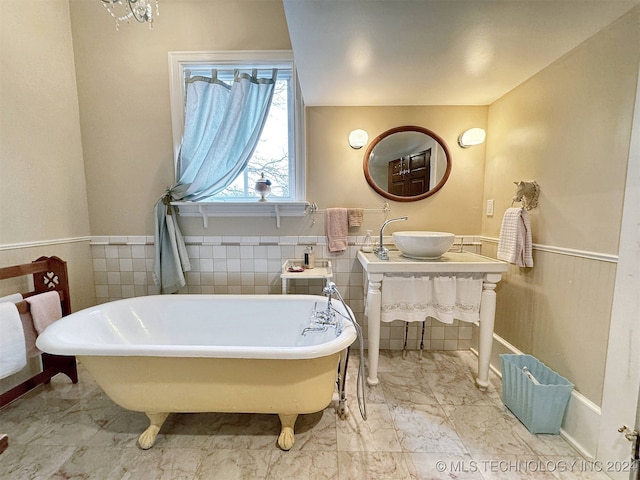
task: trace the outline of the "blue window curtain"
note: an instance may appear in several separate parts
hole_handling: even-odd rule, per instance
[[[185,122],[183,138],[177,166],[177,183],[167,189],[155,206],[155,256],[153,274],[155,283],[161,287],[161,293],[174,293],[186,284],[184,273],[191,269],[183,237],[178,224],[174,208],[169,204],[173,201],[196,201],[205,199],[223,190],[245,169],[256,147],[266,120],[273,95],[277,74],[274,68],[269,78],[259,78],[257,70],[253,70],[251,74],[235,71],[232,87],[218,80],[216,70],[212,71],[212,78],[197,76],[186,78]]]

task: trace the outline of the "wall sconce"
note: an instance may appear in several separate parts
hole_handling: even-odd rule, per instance
[[[458,143],[461,148],[468,148],[471,146],[478,145],[484,143],[486,137],[486,133],[484,129],[480,128],[472,128],[465,131],[460,135],[458,139]]]
[[[368,141],[368,134],[365,130],[357,129],[350,132],[349,137],[349,145],[354,149],[359,149],[366,145]]]

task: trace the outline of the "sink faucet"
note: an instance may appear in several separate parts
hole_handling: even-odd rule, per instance
[[[393,218],[388,220],[383,223],[380,229],[379,236],[379,245],[374,250],[375,255],[382,260],[388,260],[388,249],[383,246],[383,231],[387,224],[397,221],[408,220],[408,216],[401,217]]]

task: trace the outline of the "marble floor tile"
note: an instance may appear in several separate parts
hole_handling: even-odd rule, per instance
[[[610,480],[603,470],[606,469],[606,465],[599,462],[589,461],[580,456],[575,455],[571,456],[539,456],[542,465],[546,470],[552,472],[555,478],[562,480],[571,480],[578,478],[585,480]]]
[[[533,450],[528,446],[528,442],[520,438],[519,421],[499,407],[491,405],[457,406],[443,405],[444,409],[466,448],[472,453],[509,454],[534,454]]]
[[[113,479],[144,480],[152,478],[159,480],[185,480],[194,478],[204,452],[198,449],[164,449],[160,448],[147,451],[143,451],[136,448],[110,447],[80,447],[74,453],[50,478],[64,480],[76,478],[88,478],[84,476],[90,471],[90,478],[109,480]]]
[[[371,404],[366,406],[367,419],[366,421],[361,418],[359,413],[351,414],[346,421],[337,422],[337,446],[339,451],[365,451],[370,452],[375,451],[396,452],[400,452],[401,448],[397,436],[397,432],[393,425],[393,421],[387,405],[383,404]]]
[[[403,451],[410,452],[450,453],[459,454],[468,453],[465,448],[443,409],[439,406],[429,405],[392,405],[390,408],[401,447]]]
[[[210,449],[204,453],[201,463],[193,479],[206,480],[214,478],[222,478],[230,480],[259,479],[266,478],[272,455],[272,449],[252,450],[234,450]]]
[[[338,479],[338,454],[336,451],[330,452],[318,452],[296,451],[283,452],[284,451],[273,451],[268,471],[265,478],[271,480],[327,480]]]
[[[207,448],[211,447],[213,436],[216,435],[225,421],[229,421],[231,417],[229,415],[220,413],[175,413],[169,415],[162,427],[156,441],[165,448]],[[148,420],[146,415],[141,415],[147,423],[140,431],[144,430],[148,424]]]
[[[252,414],[225,414],[222,419],[220,426],[217,432],[213,433],[211,437],[210,448],[217,449],[244,449],[277,448],[276,443],[281,430],[281,425],[278,415]]]
[[[367,452],[338,451],[338,458],[339,480],[367,480],[374,479],[397,480],[402,480],[411,478],[411,470],[406,457],[402,452],[377,451]]]
[[[337,437],[336,422],[346,421],[338,418],[337,414],[329,408],[314,414],[299,415],[296,421],[294,429],[295,441],[291,451],[301,450],[318,452],[323,451],[331,451],[335,452],[337,448]]]
[[[77,447],[69,446],[50,446],[28,445],[18,445],[12,444],[10,439],[9,447],[0,455],[0,478],[5,479],[17,480],[28,479],[49,479],[74,453]]]
[[[530,455],[491,455],[479,454],[472,456],[476,466],[482,474],[485,480],[554,480],[558,478],[555,472],[561,465],[552,460],[548,460],[538,456]],[[568,478],[579,479],[584,478],[577,472],[572,472],[574,476]]]
[[[382,388],[387,403],[392,404],[408,404],[431,405],[439,405],[438,401],[433,391],[427,382],[423,373],[419,370],[401,370],[397,372],[387,372],[379,374],[380,384],[372,388]]]
[[[475,469],[480,472],[485,480],[566,480],[573,479],[590,480],[607,480],[610,478],[599,469],[600,465],[596,465],[579,456],[569,457],[562,457],[530,455],[494,455],[474,454],[471,459]]]
[[[360,357],[352,355],[349,361],[349,366],[347,372],[346,389],[345,389],[348,399],[352,399],[351,404],[352,408],[357,405],[358,379],[358,367],[360,363]],[[366,383],[366,369],[365,367],[364,376],[364,385],[361,385],[360,389],[364,391],[364,397],[367,403],[385,403],[384,389],[379,386],[371,387]]]
[[[424,359],[420,359],[417,351],[408,351],[406,358],[403,358],[401,351],[391,350],[381,350],[379,353],[378,373],[390,372],[395,373],[408,370],[418,370],[423,368]],[[424,352],[425,358],[428,352]],[[365,359],[367,354],[365,350]]]
[[[360,359],[356,350],[349,360],[346,391],[349,414],[344,420],[337,413],[335,399],[324,411],[299,416],[295,426],[295,442],[290,452],[281,451],[276,445],[281,426],[278,415],[213,413],[171,413],[161,430],[152,449],[142,451],[137,445],[138,436],[149,426],[146,415],[121,408],[110,400],[80,364],[79,368],[80,384],[74,385],[60,374],[48,385],[39,387],[0,410],[0,432],[9,434],[9,447],[0,456],[0,480],[89,479],[103,480],[124,479],[307,479],[460,479],[467,480],[512,479],[571,479],[606,480],[606,476],[557,435],[534,435],[501,403],[501,380],[491,372],[489,390],[481,393],[474,384],[478,359],[469,351],[425,351],[421,357],[413,350],[404,359],[400,351],[382,351],[380,357],[380,385],[365,388],[367,421],[362,419],[358,406],[356,382]]]
[[[499,396],[491,386],[486,391],[482,391],[475,386],[474,378],[469,373],[454,370],[447,372],[440,371],[432,372],[425,372],[424,377],[432,391],[439,404],[444,405],[496,405],[501,404],[501,400]]]
[[[477,464],[469,454],[449,454],[435,453],[411,452],[406,454],[412,465],[412,474],[416,479],[423,480],[449,480],[453,479],[462,480],[484,480]]]
[[[409,358],[411,358],[411,353],[414,353],[417,363],[423,371],[452,372],[452,371],[467,372],[469,369],[467,363],[476,360],[476,368],[477,366],[477,358],[470,351],[424,351],[421,358],[417,352],[410,352]]]
[[[143,413],[130,411],[113,404],[104,407],[103,416],[108,419],[96,434],[86,441],[86,446],[92,446],[129,447],[136,448],[138,437],[149,426],[149,420]],[[158,437],[159,441],[163,439],[161,429],[161,433]]]
[[[524,425],[519,422],[513,422],[513,432],[524,442],[526,442],[533,452],[539,455],[562,456],[574,456],[576,452],[561,436],[549,434],[540,434],[534,435],[529,432]]]
[[[118,447],[95,447],[81,446],[76,449],[71,457],[56,471],[48,478],[58,480],[78,478],[82,478],[82,474],[87,475],[91,478],[100,478],[106,480],[111,480],[122,479],[128,471],[135,469],[135,464],[131,460],[132,454],[128,452],[135,452],[135,449],[130,449]],[[155,458],[157,454],[152,455]]]

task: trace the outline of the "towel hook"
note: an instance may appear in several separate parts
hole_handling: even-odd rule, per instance
[[[390,206],[388,202],[384,202],[381,208],[385,215],[385,220],[388,219],[389,215],[389,214],[391,210]]]
[[[315,215],[318,209],[317,203],[316,202],[312,202],[307,205],[308,212],[311,216],[312,220],[312,225],[314,225],[316,221]]]
[[[515,195],[512,199],[512,207],[514,202],[522,202],[524,208],[528,211],[538,206],[538,201],[540,192],[540,188],[536,181],[521,181],[513,183],[518,187]]]

